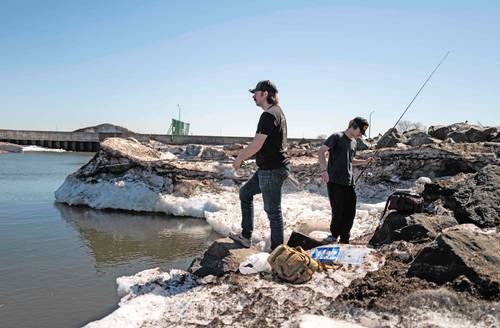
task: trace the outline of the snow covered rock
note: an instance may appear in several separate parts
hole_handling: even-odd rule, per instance
[[[9,152],[18,153],[23,151],[23,147],[15,144],[4,142],[0,142],[0,151]]]

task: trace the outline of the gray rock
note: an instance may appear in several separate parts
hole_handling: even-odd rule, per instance
[[[407,136],[408,140],[407,143],[413,146],[418,146],[426,144],[428,144],[437,143],[442,142],[438,139],[430,137],[427,133],[420,131],[416,133],[413,133]]]
[[[500,295],[500,234],[496,232],[485,233],[473,225],[467,224],[446,229],[428,246],[423,248],[412,263],[408,271],[408,276],[415,276],[441,284],[455,280],[461,276],[465,277],[476,285],[478,290],[483,297],[491,299],[499,299]]]
[[[389,129],[378,141],[375,148],[396,147],[398,143],[405,143],[406,141],[406,137],[405,137],[395,128],[393,129]]]
[[[358,138],[357,141],[357,150],[360,151],[366,150],[370,149],[371,145],[366,139]]]
[[[447,135],[447,138],[449,138],[453,140],[453,141],[457,143],[468,142],[468,139],[466,133],[462,131],[453,131]]]
[[[204,148],[201,154],[201,158],[204,160],[223,160],[227,158],[225,151],[221,149],[219,149],[212,147],[204,147]]]
[[[485,142],[494,140],[497,137],[499,130],[497,127],[483,127],[476,125],[465,123],[457,123],[447,126],[432,126],[428,128],[428,133],[431,137],[436,138],[441,140],[445,140],[449,138],[456,142],[468,142],[472,143],[479,142]]]
[[[200,155],[202,148],[202,146],[198,145],[190,144],[188,145],[187,145],[183,155],[187,157],[196,157]]]
[[[401,240],[415,243],[429,241],[435,238],[443,229],[451,227],[459,223],[452,217],[445,215],[435,215],[431,216],[421,213],[417,213],[409,215],[396,212],[391,212],[384,220],[381,226],[378,227],[369,242],[370,245],[377,246],[390,243]]]
[[[244,147],[244,145],[239,143],[232,143],[234,144],[226,145],[224,146],[224,150],[232,151],[237,150],[243,149]]]
[[[455,192],[445,199],[445,204],[454,211],[455,217],[459,223],[472,223],[480,227],[494,227],[500,225],[500,166],[496,165],[488,165],[483,168],[476,174],[468,178]]]
[[[465,132],[468,142],[484,142],[492,140],[497,136],[498,130],[496,127],[484,128],[478,128],[472,127],[465,131]]]
[[[210,275],[221,276],[229,272],[237,272],[241,263],[245,260],[247,256],[257,253],[259,252],[253,248],[244,248],[239,244],[228,238],[224,238],[214,241],[213,243],[204,254],[203,258],[200,260],[195,260],[188,271],[200,277],[204,277]]]
[[[445,140],[447,138],[448,134],[450,131],[448,126],[441,125],[437,125],[435,126],[431,126],[429,127],[427,132],[430,136],[441,140]]]

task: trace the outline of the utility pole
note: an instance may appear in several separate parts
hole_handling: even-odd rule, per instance
[[[372,127],[371,121],[371,117],[372,115],[375,111],[374,110],[370,112],[369,117],[369,138],[371,138],[371,125]]]

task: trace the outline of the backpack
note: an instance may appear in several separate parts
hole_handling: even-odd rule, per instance
[[[269,255],[268,262],[271,266],[272,270],[276,273],[278,277],[285,281],[296,284],[304,283],[310,280],[315,272],[324,270],[325,266],[313,259],[300,247],[293,248],[286,245],[280,245]]]
[[[396,191],[388,197],[385,207],[381,217],[381,221],[383,219],[387,210],[395,210],[400,212],[413,213],[418,213],[423,212],[423,208],[424,202],[423,197],[417,193],[409,191]]]

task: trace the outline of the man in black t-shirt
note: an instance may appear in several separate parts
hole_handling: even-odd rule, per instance
[[[289,160],[286,150],[287,136],[287,128],[285,116],[278,104],[277,87],[269,80],[259,81],[255,88],[250,90],[256,105],[264,110],[260,117],[255,136],[251,144],[240,153],[233,164],[234,169],[239,169],[244,161],[255,155],[258,168],[254,174],[240,189],[239,195],[242,213],[242,229],[241,234],[230,234],[231,238],[246,247],[250,247],[254,216],[253,207],[253,196],[262,192],[265,211],[270,222],[271,234],[271,251],[284,242],[283,229],[283,221],[281,207],[282,186],[290,171]]]
[[[356,211],[356,204],[357,198],[354,185],[354,176],[352,168],[353,165],[366,165],[374,159],[371,157],[365,160],[355,158],[357,143],[356,139],[362,137],[365,133],[368,126],[368,121],[362,117],[357,117],[350,121],[348,129],[342,132],[337,132],[328,137],[322,146],[320,147],[318,155],[322,178],[323,182],[327,184],[327,189],[332,211],[332,219],[330,227],[331,235],[324,241],[330,243],[335,243],[340,236],[340,243],[349,243],[350,233],[353,223]],[[328,165],[326,162],[325,153],[329,152]]]

